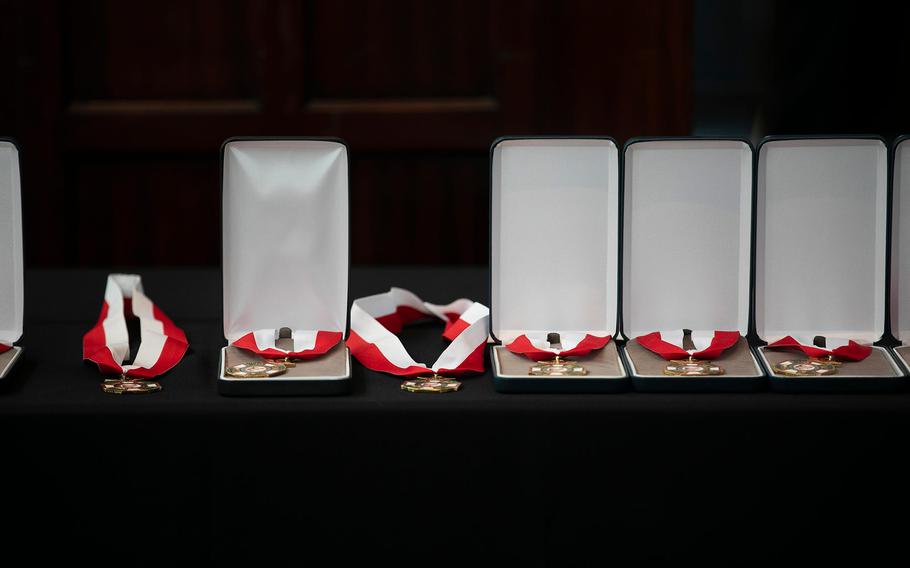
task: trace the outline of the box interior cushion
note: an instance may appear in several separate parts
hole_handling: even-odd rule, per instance
[[[284,379],[326,377],[347,377],[349,360],[347,348],[343,343],[339,343],[322,356],[304,361],[297,361],[296,367],[288,368],[287,372],[271,379]],[[225,369],[238,364],[263,361],[261,357],[250,352],[233,346],[227,346],[225,350]],[[225,376],[222,369],[222,375],[229,379],[236,380],[262,381],[267,379],[239,379]]]
[[[770,140],[760,147],[757,174],[755,319],[758,336],[770,343],[787,335],[811,337],[817,335],[868,342],[878,341],[884,333],[884,315],[887,202],[887,148],[879,139]]]
[[[836,378],[840,376],[884,377],[896,377],[900,374],[895,370],[889,355],[884,349],[874,348],[869,356],[861,361],[853,362],[842,362],[837,374],[829,376],[829,378]],[[772,375],[777,377],[790,378],[773,372],[773,365],[788,360],[804,360],[808,357],[800,351],[787,349],[774,349],[760,348],[759,353],[767,362]]]
[[[0,140],[0,342],[11,344],[17,341],[22,335],[23,319],[23,266],[22,237],[21,188],[18,149],[10,142]]]
[[[752,149],[746,142],[734,140],[645,140],[629,144],[625,150],[623,238],[623,334],[631,338],[658,330],[680,328],[748,331],[748,322],[751,251]]]
[[[752,355],[748,343],[745,338],[741,338],[735,345],[723,352],[722,356],[710,359],[724,369],[725,374],[720,376],[760,376],[764,374]],[[649,350],[633,339],[627,342],[625,346],[626,353],[632,365],[630,372],[635,375],[642,376],[654,376],[667,377],[662,373],[669,361]],[[691,377],[678,377],[683,381]]]
[[[588,355],[583,357],[570,357],[572,361],[582,364],[588,370],[590,374],[578,378],[619,377],[626,376],[619,361],[619,356],[615,342],[610,341],[604,348],[592,352]],[[512,353],[502,346],[497,346],[492,350],[499,364],[499,375],[504,376],[518,376],[530,378],[548,378],[530,376],[528,372],[534,361],[524,356]]]
[[[580,331],[600,336],[615,334],[618,278],[618,152],[613,141],[596,139],[532,139],[501,141],[494,146],[491,169],[492,212],[491,259],[491,320],[493,334],[506,344],[527,331],[548,332]]]
[[[892,269],[892,323],[895,337],[904,343],[910,341],[910,138],[897,144],[894,151],[893,170],[893,210]]]

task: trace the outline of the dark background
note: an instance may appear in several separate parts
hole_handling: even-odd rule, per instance
[[[907,4],[863,2],[696,1],[350,1],[216,0],[0,2],[0,35],[4,48],[3,87],[0,91],[0,134],[16,137],[22,148],[27,261],[30,266],[217,265],[220,257],[218,150],[223,139],[238,135],[332,135],[348,141],[352,158],[352,259],[355,264],[483,264],[487,257],[487,174],[489,145],[495,137],[508,134],[607,134],[621,142],[636,135],[738,135],[755,140],[766,134],[876,133],[890,137],[910,131],[907,90],[910,55],[906,41]]]

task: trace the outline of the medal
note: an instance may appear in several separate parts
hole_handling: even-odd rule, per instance
[[[773,372],[787,376],[815,377],[832,375],[837,373],[839,362],[832,362],[811,358],[806,360],[798,361],[787,360],[773,365]]]
[[[611,340],[611,336],[605,336],[601,337],[579,332],[528,332],[517,337],[505,346],[508,351],[531,359],[536,362],[529,368],[528,375],[533,376],[558,377],[582,377],[588,375],[589,371],[579,363],[566,359],[566,356],[584,356],[594,351],[601,349]]]
[[[404,381],[401,385],[401,390],[418,393],[445,393],[458,391],[461,387],[462,383],[454,379],[435,374],[428,377],[418,377],[415,379]]]
[[[120,377],[113,379],[106,379],[101,386],[103,392],[110,394],[146,394],[160,391],[162,388],[159,382],[134,379],[120,375]]]
[[[263,362],[242,363],[229,367],[225,371],[226,375],[237,378],[266,378],[280,375],[285,373],[287,369],[286,365],[270,361],[261,361]]]
[[[737,331],[717,331],[709,332],[681,329],[661,332],[654,332],[637,337],[636,341],[643,347],[668,360],[662,375],[680,377],[702,377],[724,375],[726,370],[709,359],[717,357],[740,341],[742,335]],[[688,350],[683,347],[689,341],[694,349]]]
[[[592,352],[601,349],[610,342],[611,336],[595,336],[590,334],[578,332],[551,332],[547,333],[533,332],[528,332],[517,337],[505,346],[508,351],[534,360],[535,364],[529,368],[528,375],[533,376],[564,377],[571,376],[580,377],[588,375],[589,371],[579,363],[566,359],[565,356],[585,356]]]
[[[721,375],[725,373],[724,369],[710,361],[694,359],[690,357],[686,360],[670,360],[662,373],[669,376],[706,376]]]
[[[534,376],[552,376],[556,377],[563,376],[584,376],[588,374],[588,370],[578,363],[564,359],[557,355],[551,360],[539,361],[534,365],[530,367],[528,374]]]
[[[296,362],[289,357],[284,358],[272,359],[273,362],[278,363],[283,365],[287,368],[294,368],[297,366]]]
[[[482,304],[466,299],[459,299],[447,305],[437,305],[426,302],[407,290],[393,288],[388,292],[356,299],[351,305],[350,330],[347,342],[351,355],[368,369],[401,377],[406,380],[399,386],[402,391],[420,393],[434,393],[457,392],[461,387],[462,382],[448,377],[471,373],[482,373],[484,369],[484,354],[488,336],[489,309]],[[445,322],[443,337],[451,342],[431,366],[414,360],[396,335],[407,323],[431,317]]]

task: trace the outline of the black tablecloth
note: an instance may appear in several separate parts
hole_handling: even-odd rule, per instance
[[[27,274],[25,352],[12,376],[0,384],[0,412],[3,554],[25,547],[32,555],[78,557],[129,564],[204,561],[261,563],[289,556],[298,563],[343,564],[393,557],[397,564],[459,564],[492,560],[517,565],[602,565],[610,560],[703,559],[733,564],[749,561],[856,559],[867,563],[904,552],[905,515],[910,502],[904,456],[910,427],[910,397],[906,394],[846,395],[721,394],[503,395],[493,391],[490,374],[468,379],[461,393],[419,396],[400,391],[398,380],[354,367],[355,393],[342,398],[227,398],[216,394],[217,359],[222,346],[220,273],[214,270],[145,270],[145,292],[187,332],[192,348],[182,363],[163,378],[164,392],[147,396],[112,396],[101,393],[97,369],[81,362],[81,336],[98,318],[106,275],[103,271],[34,271]],[[392,285],[407,287],[428,301],[444,303],[461,296],[487,301],[486,271],[462,268],[353,269],[351,297],[385,291]],[[439,325],[412,326],[401,336],[417,360],[432,361],[445,346]]]

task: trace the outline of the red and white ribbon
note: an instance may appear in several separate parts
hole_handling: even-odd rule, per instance
[[[814,346],[811,338],[786,336],[779,340],[769,343],[768,348],[797,348],[810,357],[823,357],[832,356],[849,361],[860,361],[868,357],[872,351],[872,346],[860,344],[852,340],[832,338],[827,338],[826,343],[831,349]]]
[[[654,332],[635,338],[638,343],[653,352],[668,360],[692,358],[710,360],[716,358],[739,341],[741,335],[739,331],[691,331],[691,339],[695,349],[688,350],[683,348],[684,330],[659,331]]]
[[[601,349],[608,344],[613,336],[597,336],[581,332],[559,332],[561,348],[551,348],[548,339],[549,332],[529,332],[519,336],[506,346],[509,351],[529,358],[536,361],[551,359],[555,356],[584,356],[593,351]]]
[[[139,378],[153,378],[173,368],[183,357],[188,347],[186,336],[143,292],[140,275],[122,274],[113,274],[108,277],[102,309],[97,324],[83,337],[83,358],[97,364],[103,374],[119,374]],[[129,356],[129,338],[126,321],[126,317],[139,317],[141,342],[131,365],[122,365]]]
[[[466,299],[459,299],[447,305],[437,305],[425,302],[409,291],[393,287],[389,292],[357,299],[353,303],[351,310],[351,327],[347,343],[352,355],[367,368],[400,376],[413,376],[431,374],[459,375],[464,373],[484,371],[484,349],[488,336],[489,309],[482,304]],[[396,335],[409,322],[435,316],[446,323],[443,336],[451,342],[434,364],[430,365],[414,361]]]
[[[341,341],[343,333],[330,331],[292,330],[291,337],[293,344],[293,349],[287,350],[277,347],[278,330],[272,329],[264,329],[247,333],[230,344],[253,352],[265,358],[278,358],[311,359],[323,355]]]

